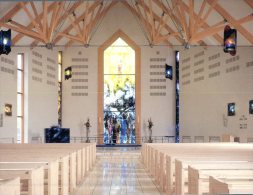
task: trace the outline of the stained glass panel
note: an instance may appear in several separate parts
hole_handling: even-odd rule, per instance
[[[109,47],[105,50],[104,55],[104,143],[108,144],[113,143],[119,143],[123,144],[130,143],[135,143],[135,53],[133,49],[126,44],[123,40],[119,38]]]

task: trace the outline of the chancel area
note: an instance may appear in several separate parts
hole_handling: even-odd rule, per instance
[[[235,194],[253,194],[253,0],[80,0],[75,1],[0,1],[0,195],[99,195],[103,194],[170,195]]]

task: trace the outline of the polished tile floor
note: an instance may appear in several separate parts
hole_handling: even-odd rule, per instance
[[[88,174],[86,178],[82,184],[78,187],[74,195],[162,195],[158,189],[154,183],[154,181],[148,174],[145,170],[142,163],[140,161],[140,149],[132,148],[97,148],[97,158],[95,166]]]

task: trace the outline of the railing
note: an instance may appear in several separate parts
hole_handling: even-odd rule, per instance
[[[153,140],[152,141],[152,143],[174,143],[175,141],[175,136],[152,136],[151,139],[150,138],[149,136],[144,136],[139,139],[141,140],[135,140],[136,143],[147,143],[151,142],[148,140]],[[90,140],[88,142],[94,143],[98,143],[98,140],[103,140],[103,137],[89,137],[89,139],[86,138],[88,137],[71,137],[70,140],[71,143],[84,143],[88,141],[86,140]],[[112,142],[113,144],[113,141]]]
[[[13,137],[7,137],[3,138],[0,138],[0,143],[15,143],[15,138]]]

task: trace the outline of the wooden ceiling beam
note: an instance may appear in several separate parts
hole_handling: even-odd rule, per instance
[[[16,23],[17,26],[15,26],[5,23],[1,23],[0,21],[0,25],[7,28],[11,29],[15,31],[23,34],[33,38],[40,41],[43,41],[43,38],[42,40],[40,34],[37,33],[33,31],[29,30],[26,29],[25,26],[20,25],[22,24],[18,24]]]
[[[83,41],[82,37],[80,37],[78,33],[76,36],[62,33],[57,34],[60,36],[63,36],[69,39],[83,43]]]
[[[223,38],[217,34],[214,34],[212,35],[217,42],[221,45],[223,44]],[[202,28],[207,29],[205,28],[210,28],[210,26],[205,22],[203,22]],[[187,6],[184,2],[182,5],[183,5],[185,9],[189,14],[189,9],[188,4]],[[196,21],[198,16],[195,12],[194,12],[193,13],[193,14],[195,18]],[[200,23],[202,20],[200,17],[199,19]]]
[[[246,4],[247,3],[253,10],[253,1],[251,0],[244,0]]]
[[[136,16],[136,17],[142,21],[144,21],[145,26],[147,33],[149,30],[150,32],[152,28],[150,23],[148,22],[150,21],[145,20],[144,16],[142,16],[141,12],[135,9],[126,2],[125,1],[121,3],[123,3],[123,5],[124,5],[130,10],[132,14]],[[169,44],[167,45],[171,47],[173,45],[166,39],[161,41],[165,42],[163,43]],[[156,17],[155,14],[154,17]],[[149,43],[150,45],[150,42]]]
[[[81,1],[78,1],[76,2],[66,11],[60,16],[60,14],[61,10],[59,8],[59,14],[58,18],[60,18],[56,21],[55,22],[54,27],[52,29],[51,37],[49,41],[52,42],[53,42],[54,38],[58,35],[57,34],[53,34],[58,25],[67,18],[69,12],[72,12],[79,7],[82,3]],[[48,12],[51,12],[56,5],[57,2],[53,2],[53,3],[49,5],[48,10]],[[36,41],[33,41],[31,45],[32,47],[37,46],[39,42],[35,40]],[[42,18],[42,14],[43,14],[42,12],[41,15],[38,16],[41,18]],[[62,10],[64,7],[63,5],[63,7]],[[64,3],[65,5],[65,2]]]
[[[22,6],[18,3],[16,3],[14,7],[9,11],[0,19],[0,23],[5,23],[12,19],[22,8]],[[24,4],[27,4],[27,2],[24,2]]]
[[[96,0],[91,6],[89,10],[89,14],[92,10],[93,9],[94,9],[103,1],[101,0]],[[74,23],[78,23],[83,20],[83,19],[85,15],[85,13],[81,14],[74,22]],[[62,32],[64,34],[68,34],[69,32],[72,28],[72,24],[69,25],[69,26],[65,28]],[[57,35],[55,39],[53,41],[54,45],[55,44],[61,40],[62,38],[62,36]]]
[[[36,7],[33,1],[30,1],[30,4],[34,13],[36,19],[37,17],[38,19],[39,15],[37,11]],[[41,30],[43,28],[42,25],[42,24],[40,20],[39,19],[38,23]]]
[[[52,42],[53,37],[53,33],[55,29],[55,27],[59,24],[60,14],[64,8],[65,4],[65,2],[59,2],[58,2],[56,7],[55,5],[55,10],[53,11],[49,27],[49,42]]]
[[[22,35],[21,33],[17,35],[13,38],[12,42],[14,45],[25,35]],[[40,22],[43,16],[43,12],[39,14],[39,15],[35,20],[36,22]],[[54,2],[49,5],[48,12],[52,11],[53,8],[56,4],[56,2]],[[33,29],[33,23],[31,22],[25,27],[30,30]]]
[[[212,12],[214,7],[216,4],[218,0],[213,0],[211,5],[209,6],[208,10],[204,16],[202,20],[201,18],[201,22],[197,24],[197,29],[203,25],[204,23],[204,21],[205,23],[208,17],[211,13]]]
[[[191,39],[190,38],[189,43],[194,43],[198,41],[202,40],[207,37],[217,33],[223,30],[225,25],[225,22],[223,25],[219,26],[215,25],[211,27],[207,28],[204,30],[198,33],[195,33]]]
[[[194,28],[194,19],[193,15],[194,9],[194,0],[189,0],[189,7],[190,11],[189,18],[189,22],[190,34],[189,32],[190,36],[191,38],[192,36],[194,31],[193,26]]]
[[[48,17],[47,19],[48,15],[48,3],[47,1],[43,1],[43,34],[45,42],[46,44],[48,41],[48,31],[47,33],[48,29],[47,31],[48,27]]]
[[[95,26],[106,14],[114,5],[118,3],[118,1],[112,1],[108,6],[103,9],[103,11],[99,12],[101,13],[96,14],[95,18],[91,21],[90,22],[87,26],[91,25],[89,26],[91,26],[90,29],[93,29]],[[70,42],[69,40],[65,46],[66,47],[67,47],[74,43],[73,39],[72,41],[71,39]],[[91,9],[95,10],[96,8],[97,7],[93,8],[91,4],[89,11],[93,11]],[[88,44],[91,38],[92,37],[89,37],[88,38],[87,43],[84,44]],[[89,33],[89,36],[90,36],[91,30]]]
[[[29,10],[27,9],[26,4],[23,3],[25,2],[20,2],[20,4],[27,15],[32,23],[33,23],[35,29],[37,29],[37,31],[40,35],[41,33],[41,37],[43,34],[42,33],[42,29],[40,28],[39,23],[35,22],[35,20]]]
[[[253,20],[253,14],[250,14],[238,20],[239,23],[241,24],[249,22]]]
[[[165,24],[164,27],[168,32],[169,33],[175,33],[175,31],[167,24]],[[185,42],[182,40],[183,39],[178,36],[176,36],[176,39],[182,44]],[[159,20],[159,16],[154,12],[153,11],[153,15],[156,20]],[[147,10],[147,6],[148,5],[144,4],[140,6],[146,7]]]
[[[248,40],[252,45],[253,43],[253,35],[247,30],[237,21],[223,8],[217,3],[214,7],[215,10],[223,17],[233,26]],[[212,4],[213,1],[212,0],[208,0],[206,1],[210,4]]]

